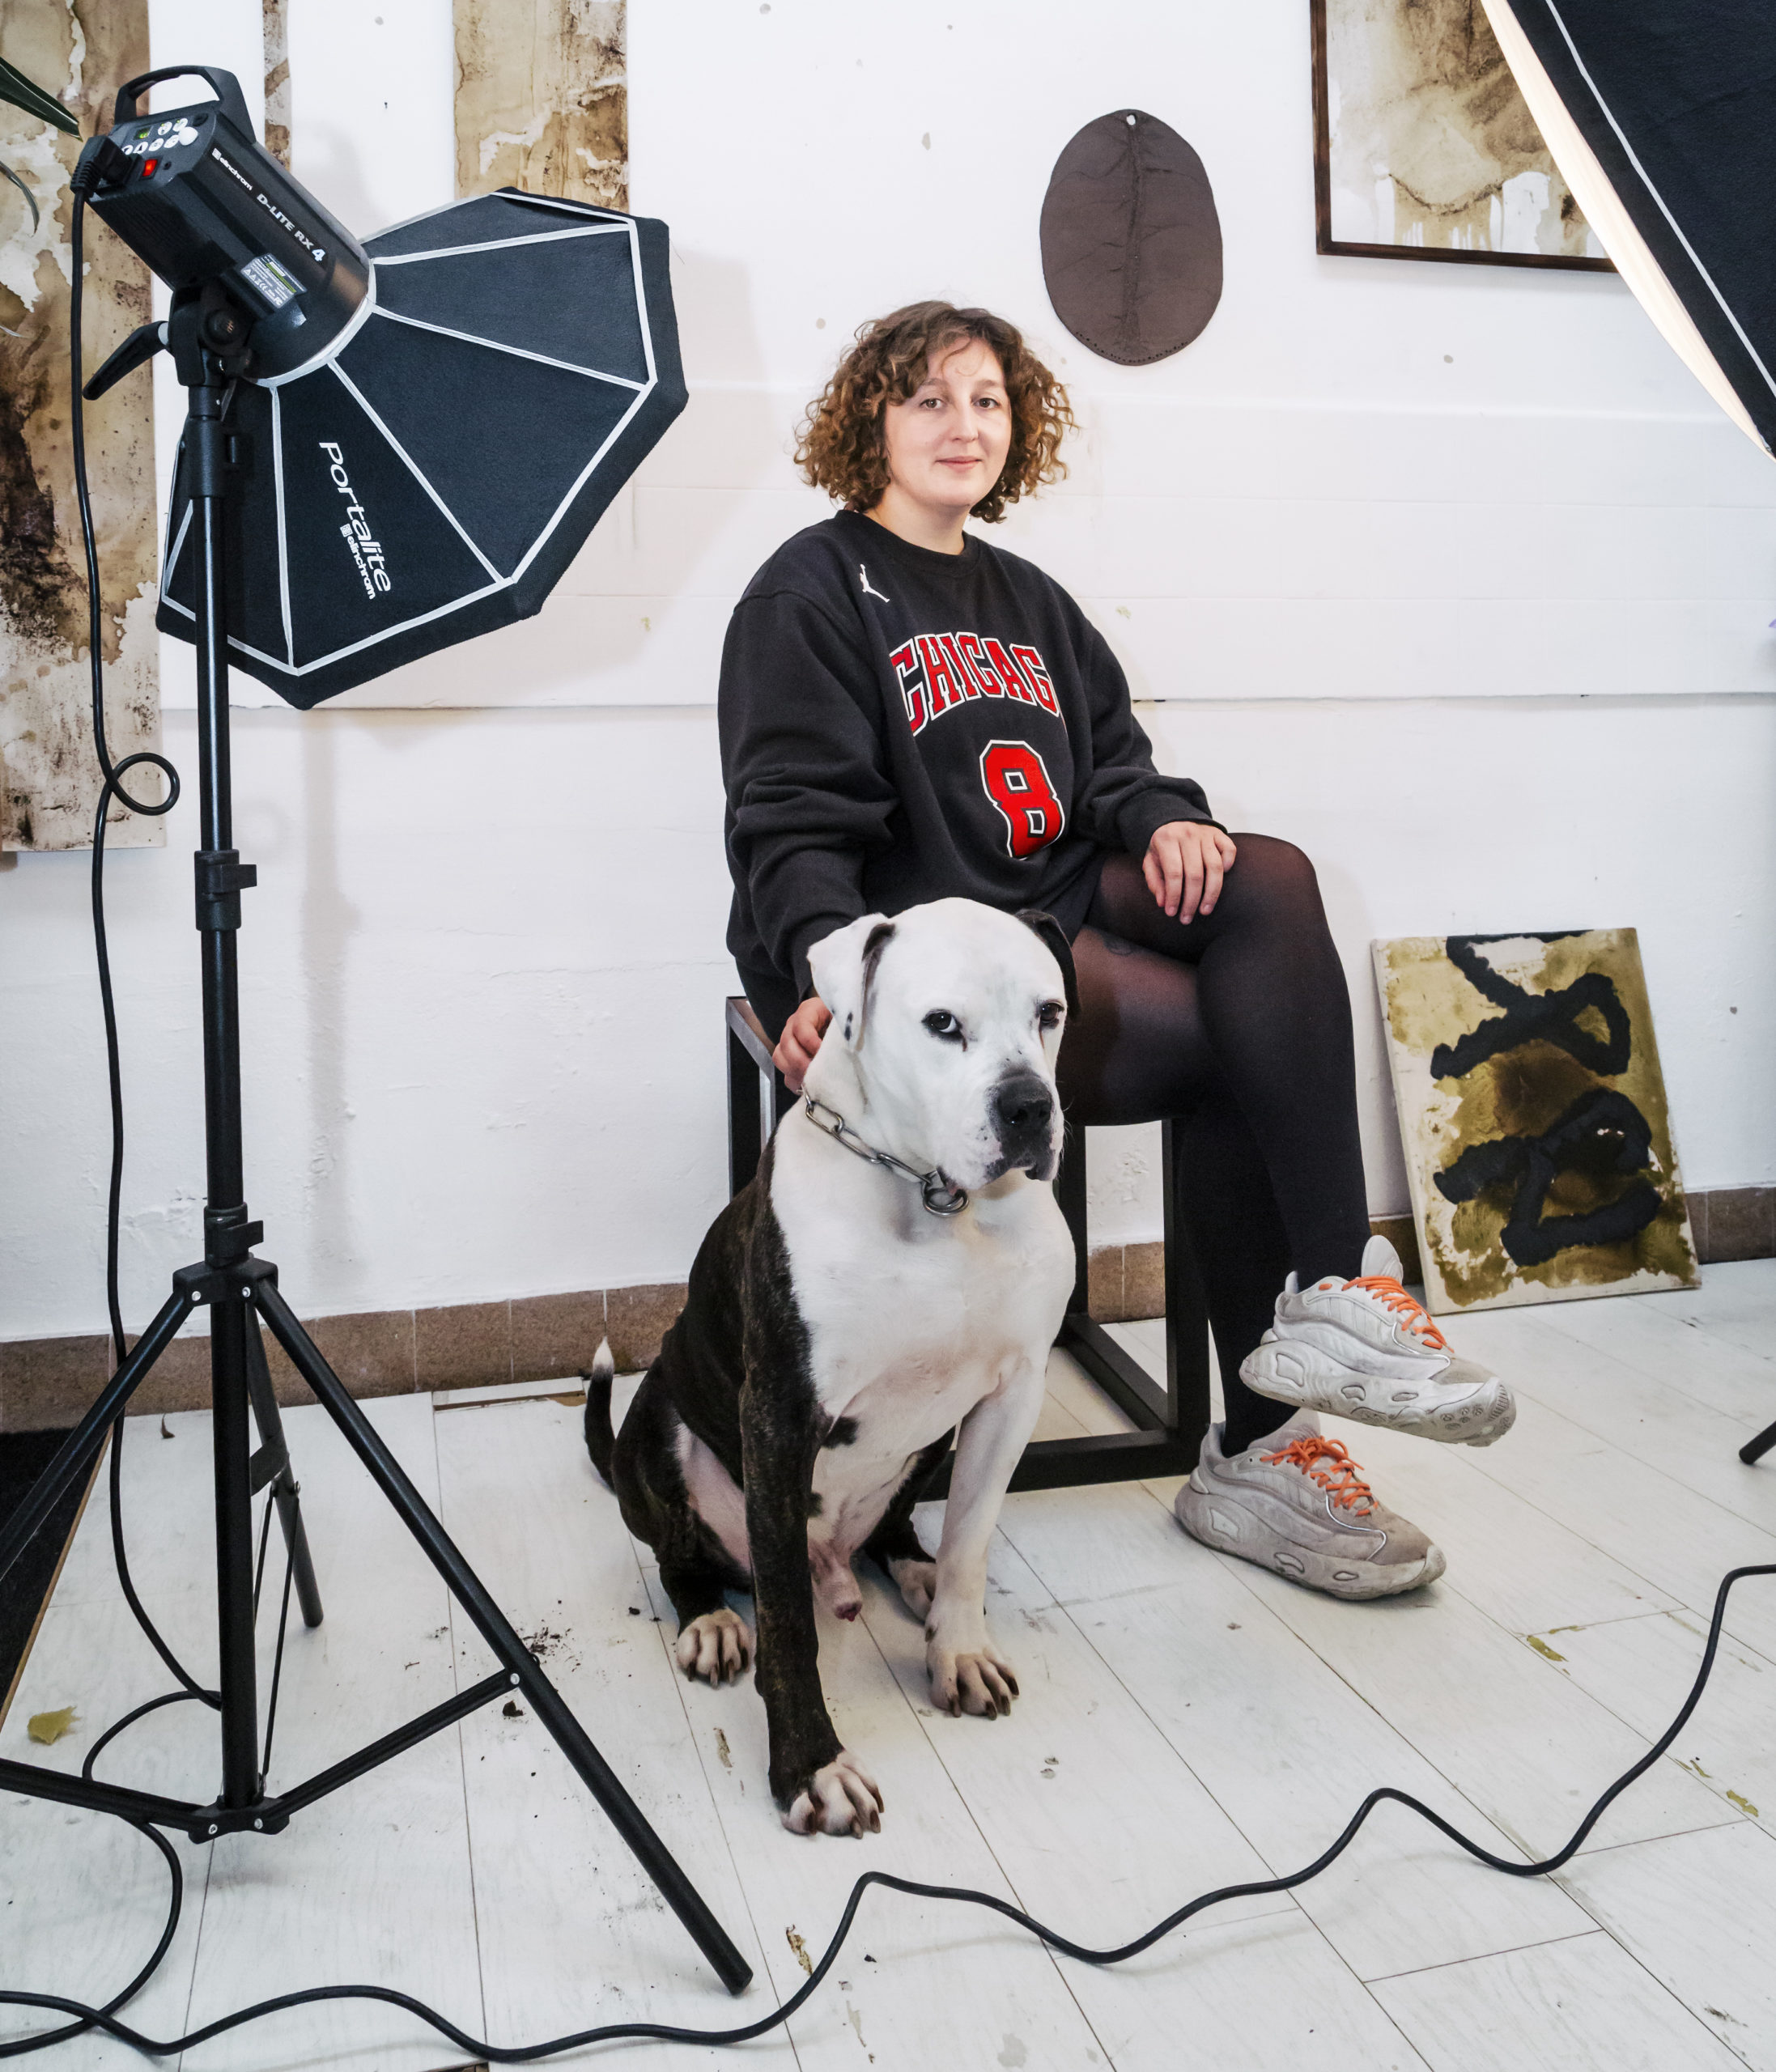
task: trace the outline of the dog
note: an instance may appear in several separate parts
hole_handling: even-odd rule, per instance
[[[835,1731],[818,1677],[815,1599],[845,1620],[862,1608],[852,1557],[871,1556],[924,1624],[928,1674],[939,1707],[992,1718],[1010,1708],[1017,1677],[986,1633],[987,1552],[1010,1476],[1038,1419],[1048,1356],[1073,1282],[1074,1250],[1052,1188],[1063,1132],[1054,1072],[1067,1013],[1077,1004],[1069,943],[1053,918],[948,899],[843,926],[809,953],[817,991],[833,1015],[797,1105],[784,1116],[751,1181],[719,1216],[696,1255],[684,1309],[614,1435],[608,1359],[588,1381],[584,1432],[594,1467],[616,1492],[626,1525],[653,1548],[678,1622],[677,1662],[713,1684],[738,1675],[754,1654],[754,1637],[724,1594],[751,1590],[758,1621],[756,1680],[767,1712],[770,1785],[786,1828],[800,1834],[879,1830],[882,1792]],[[934,1559],[917,1537],[911,1512],[954,1436],[957,1444],[940,1548]]]

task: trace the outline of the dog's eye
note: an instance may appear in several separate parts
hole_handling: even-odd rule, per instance
[[[1038,1020],[1039,1028],[1045,1031],[1059,1027],[1064,1017],[1064,1008],[1063,1002],[1050,1000],[1043,1004],[1039,1011]]]
[[[924,1025],[934,1035],[945,1041],[960,1042],[963,1034],[961,1025],[953,1013],[945,1010],[935,1010],[924,1016]]]

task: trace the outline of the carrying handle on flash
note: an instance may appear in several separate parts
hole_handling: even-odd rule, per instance
[[[114,126],[138,119],[137,96],[154,85],[170,79],[189,76],[202,79],[210,87],[225,117],[249,140],[257,140],[257,133],[236,75],[218,68],[198,66],[176,66],[155,70],[125,83],[117,91],[114,115]]]

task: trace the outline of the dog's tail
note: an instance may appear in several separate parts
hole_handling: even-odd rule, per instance
[[[615,1369],[608,1338],[601,1340],[585,1379],[584,1434],[588,1453],[601,1477],[610,1484],[615,1440],[611,1414],[612,1392]]]

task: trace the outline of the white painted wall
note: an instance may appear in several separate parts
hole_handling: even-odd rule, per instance
[[[669,220],[691,403],[537,620],[400,673],[304,718],[241,678],[235,740],[240,847],[261,868],[243,937],[251,1200],[296,1302],[315,1313],[681,1277],[724,1188],[720,999],[730,987],[712,701],[720,632],[733,596],[776,541],[824,511],[788,461],[792,421],[859,322],[918,295],[987,302],[1023,324],[1064,373],[1086,426],[1070,482],[1001,529],[1076,590],[1125,660],[1165,766],[1198,775],[1229,823],[1291,837],[1316,857],[1356,1000],[1373,1205],[1405,1204],[1366,953],[1374,934],[1631,923],[1640,928],[1687,1175],[1704,1187],[1773,1178],[1772,778],[1776,762],[1776,473],[1715,414],[1614,278],[1315,257],[1306,11],[1294,0],[1106,0],[1086,15],[1052,1],[911,0],[888,13],[850,0],[630,0],[634,206]],[[106,1118],[82,857],[25,857],[0,880],[1,1337],[99,1327]],[[1036,218],[1051,163],[1083,121],[1138,103],[1193,142],[1215,182],[1228,253],[1223,307],[1200,341],[1156,368],[1113,368],[1062,332],[1042,291]],[[348,223],[369,230],[450,198],[449,0],[291,0],[297,172]],[[196,970],[183,808],[164,851],[118,856],[112,901],[131,1120],[125,1308],[139,1321],[198,1241],[201,1159]],[[155,59],[232,62],[253,98],[258,14],[251,0],[155,0]],[[1098,1140],[1096,1235],[1156,1234],[1154,1132]],[[193,771],[189,651],[166,645],[168,750]],[[170,461],[179,398],[161,388],[161,461]]]

